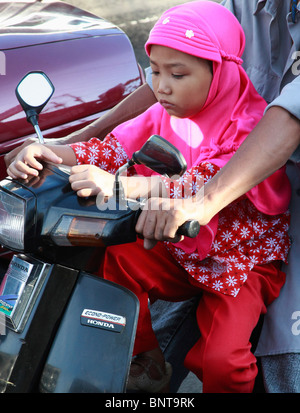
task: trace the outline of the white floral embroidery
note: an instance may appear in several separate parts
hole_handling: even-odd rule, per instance
[[[122,166],[120,165],[124,164],[124,156],[123,158],[122,154],[117,154],[117,151],[116,153],[117,155],[114,158],[114,162],[116,166]]]
[[[111,149],[106,147],[105,149],[104,147],[103,153],[102,151],[104,157],[107,158],[109,158],[111,155]]]
[[[170,192],[171,192],[171,197],[177,199],[183,198],[182,197],[182,192],[180,187],[174,187],[176,188],[172,188]]]
[[[232,225],[233,230],[237,230],[240,226],[240,224],[241,224],[239,220],[235,220]]]
[[[84,157],[86,154],[85,148],[84,150],[79,144],[77,148],[75,148],[75,152],[78,157]]]
[[[90,150],[95,156],[99,154],[100,150],[99,152],[99,147],[95,144],[91,146],[90,149]]]
[[[250,234],[250,230],[248,228],[244,227],[242,228],[240,234],[241,232],[241,237],[243,238],[247,238]]]
[[[190,262],[186,262],[184,266],[184,267],[188,272],[191,271],[195,271],[195,264],[194,264]]]
[[[170,22],[170,18],[168,17],[164,19],[162,23],[162,24],[166,24]]]
[[[88,156],[88,163],[92,165],[96,165],[98,158],[95,154],[91,152]]]
[[[248,278],[246,273],[243,273],[240,278],[242,281],[242,282],[246,282],[247,278]]]
[[[226,283],[230,286],[234,286],[237,282],[236,278],[232,276],[230,276],[226,279]]]
[[[221,241],[217,241],[215,240],[212,245],[212,248],[215,252],[221,249]]]
[[[214,281],[212,288],[218,291],[220,291],[223,287],[223,283],[219,280],[215,282]]]
[[[194,32],[192,31],[194,30],[186,30],[186,34],[185,32],[186,37],[191,39],[191,38],[195,36]]]
[[[198,281],[205,284],[206,283],[208,282],[209,278],[207,274],[205,275],[201,275],[198,277]]]
[[[232,237],[232,233],[229,231],[224,231],[224,233],[222,235],[222,239],[225,241],[229,241]]]
[[[233,295],[231,296],[236,297],[239,291],[239,289],[236,289],[236,288],[232,290],[230,295]]]

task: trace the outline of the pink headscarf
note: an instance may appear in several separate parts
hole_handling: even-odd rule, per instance
[[[152,44],[169,47],[205,59],[213,61],[213,78],[208,97],[204,106],[199,113],[191,118],[181,119],[170,116],[158,102],[142,115],[116,128],[113,133],[130,156],[138,149],[151,134],[158,134],[169,140],[183,153],[189,168],[204,161],[210,162],[220,167],[225,165],[263,115],[266,104],[256,91],[241,65],[245,42],[244,32],[236,18],[224,7],[212,1],[193,1],[172,8],[164,13],[151,31],[145,47],[149,56]],[[287,210],[290,197],[290,188],[288,179],[283,168],[247,193],[248,197],[261,212],[272,215],[282,213]],[[210,225],[214,234],[216,230],[216,218]],[[138,173],[147,174],[144,167],[137,167]]]

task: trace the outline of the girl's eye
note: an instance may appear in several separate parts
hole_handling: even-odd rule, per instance
[[[152,71],[152,73],[151,74],[155,76],[156,76],[160,73],[157,71]]]
[[[181,79],[186,75],[180,74],[173,74],[172,76],[176,79]]]

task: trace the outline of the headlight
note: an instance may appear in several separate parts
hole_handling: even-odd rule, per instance
[[[24,229],[25,225],[24,221],[25,213],[25,202],[24,200],[3,191],[0,191],[0,244],[12,249],[20,250],[24,250]]]

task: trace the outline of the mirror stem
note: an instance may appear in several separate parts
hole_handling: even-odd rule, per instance
[[[34,125],[34,128],[37,135],[40,143],[43,144],[44,144],[44,140],[43,136],[39,127],[39,125]]]
[[[31,110],[27,112],[27,120],[31,123],[34,128],[40,143],[43,144],[44,144],[44,139],[38,123],[38,116],[35,110]]]

